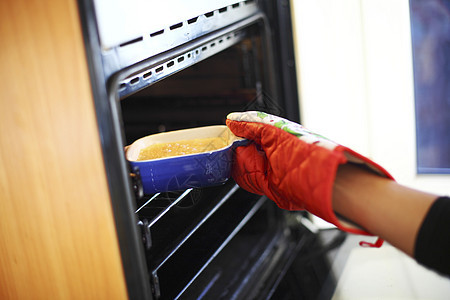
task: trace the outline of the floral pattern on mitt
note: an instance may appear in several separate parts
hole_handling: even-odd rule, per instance
[[[248,111],[246,112],[230,113],[227,117],[227,119],[235,121],[240,121],[260,123],[274,126],[296,136],[301,140],[307,143],[312,144],[316,144],[327,149],[332,150],[336,148],[338,144],[323,136],[315,133],[311,131],[299,124],[280,117],[257,111]]]

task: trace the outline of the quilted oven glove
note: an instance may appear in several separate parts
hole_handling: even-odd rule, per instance
[[[338,166],[347,162],[364,164],[381,176],[393,179],[391,175],[381,167],[365,157],[347,148],[310,131],[298,124],[277,116],[255,111],[250,111],[239,113],[232,113],[227,116],[226,124],[235,135],[248,139],[254,142],[246,146],[236,148],[236,160],[233,170],[233,177],[240,186],[253,193],[267,196],[281,208],[289,210],[305,210],[335,225],[342,230],[352,233],[367,235],[371,234],[351,223],[337,217],[332,208],[332,189]],[[361,245],[379,247],[384,242],[380,239],[374,244],[362,242]]]

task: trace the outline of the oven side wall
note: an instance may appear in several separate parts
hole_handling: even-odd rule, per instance
[[[93,102],[81,28],[76,1],[40,1],[1,1],[0,6],[0,35],[2,39],[2,49],[0,53],[0,80],[5,83],[0,92],[0,260],[0,299],[123,299],[128,298],[106,177],[100,139]]]

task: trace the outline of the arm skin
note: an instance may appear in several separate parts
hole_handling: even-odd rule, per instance
[[[438,196],[405,187],[391,180],[381,177],[353,164],[344,164],[339,167],[333,189],[333,208],[335,212],[362,226],[371,233],[380,237],[407,254],[413,257],[417,233],[432,203]]]

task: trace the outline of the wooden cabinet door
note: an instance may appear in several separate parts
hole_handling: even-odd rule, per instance
[[[104,167],[78,12],[76,0],[44,1],[6,0],[0,2],[0,81],[3,85],[0,89],[0,299],[127,299],[126,288]]]

